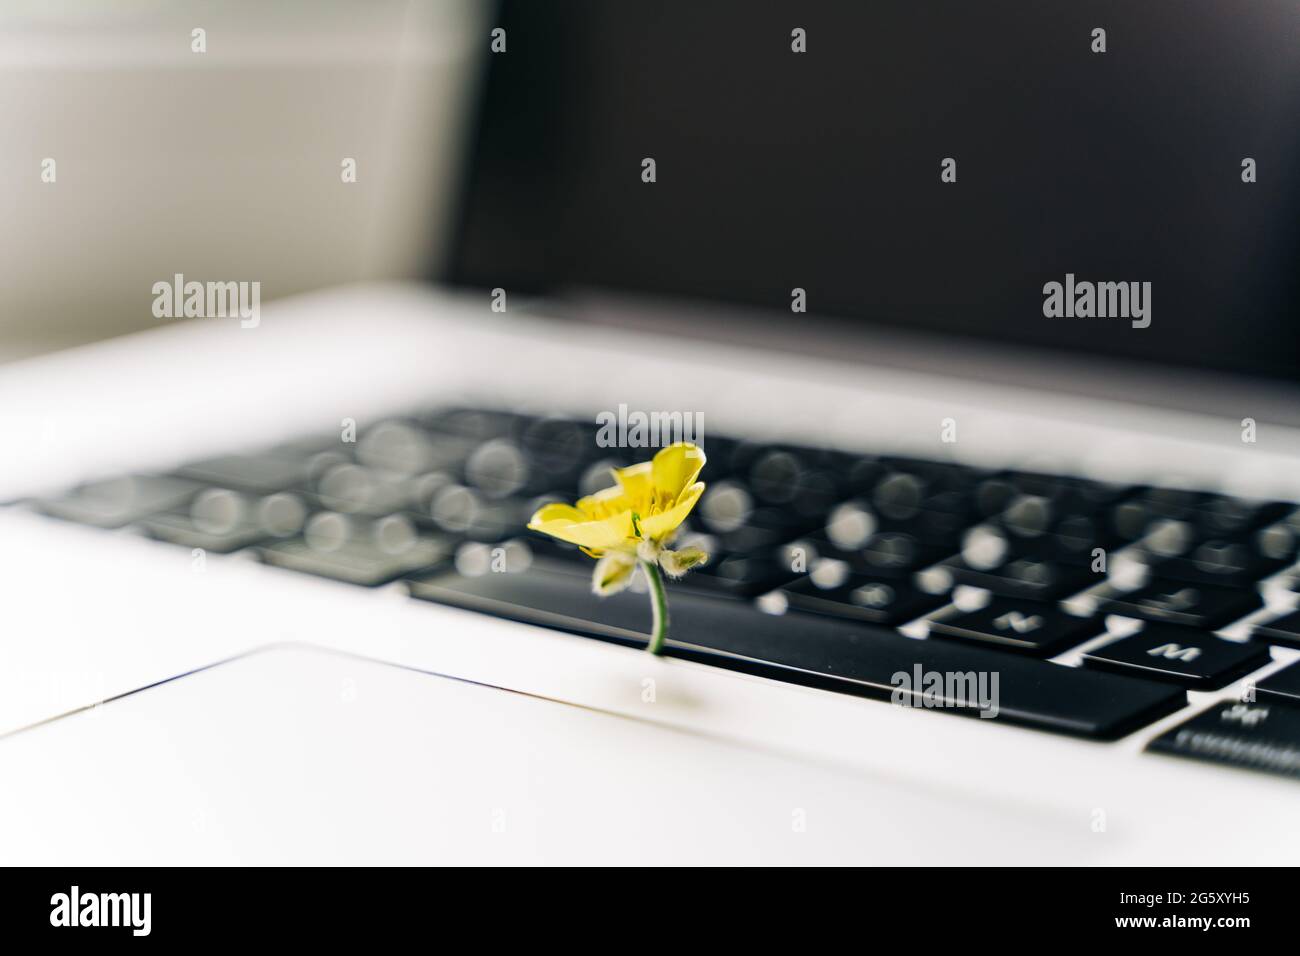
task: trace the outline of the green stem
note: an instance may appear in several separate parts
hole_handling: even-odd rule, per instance
[[[653,654],[661,654],[667,635],[669,623],[666,594],[661,572],[657,564],[642,559],[641,564],[649,585],[653,615],[653,628],[646,650]]]

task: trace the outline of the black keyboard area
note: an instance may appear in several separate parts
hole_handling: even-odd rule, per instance
[[[709,435],[705,440],[707,491],[676,541],[703,546],[711,561],[668,587],[673,624],[667,654],[777,680],[1102,740],[1121,738],[1187,706],[1186,689],[1220,688],[1271,663],[1270,645],[1300,647],[1296,614],[1270,616],[1256,624],[1248,642],[1213,633],[1263,607],[1258,582],[1294,566],[1300,541],[1300,511],[1294,504],[1154,487],[1115,485],[1074,477]],[[250,549],[268,565],[370,587],[402,581],[413,597],[634,647],[644,645],[651,617],[646,596],[629,591],[603,600],[590,593],[591,560],[576,549],[524,529],[530,514],[545,501],[570,501],[612,484],[608,469],[646,459],[655,451],[599,448],[591,421],[453,407],[380,422],[348,441],[326,436],[191,463],[166,474],[143,474],[95,482],[29,504],[49,515],[105,529],[130,528],[183,548],[225,553]],[[1267,694],[1269,759],[1235,759],[1265,751],[1224,739],[1257,731],[1225,703],[1229,725],[1208,711],[1159,738],[1155,750],[1290,773],[1287,747],[1300,749],[1300,696],[1287,686]],[[1096,564],[1120,551],[1149,570],[1142,587],[1122,589]],[[1105,641],[1107,613],[1143,622],[1136,634]],[[966,678],[996,680],[994,701],[964,692]],[[1080,667],[1050,659],[1088,643]],[[964,584],[983,606],[955,605],[953,591]],[[1091,616],[1064,600],[1085,591],[1093,597]]]

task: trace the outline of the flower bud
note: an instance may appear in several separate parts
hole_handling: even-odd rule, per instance
[[[618,593],[627,588],[631,581],[636,568],[636,560],[634,556],[623,552],[611,551],[599,559],[594,567],[592,579],[592,591],[602,597]]]
[[[659,556],[659,562],[664,571],[672,578],[679,578],[692,568],[705,564],[708,560],[708,554],[698,547],[690,546],[677,551],[663,550]]]

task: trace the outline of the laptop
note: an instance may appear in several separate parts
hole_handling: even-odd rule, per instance
[[[5,637],[0,654],[0,765],[8,780],[0,829],[15,862],[50,863],[834,863],[1258,864],[1293,860],[1300,844],[1292,819],[1300,764],[1300,143],[1300,13],[1291,3],[1108,5],[1046,10],[1023,4],[637,4],[507,1],[481,21],[461,65],[473,89],[446,256],[423,282],[361,283],[264,303],[258,311],[160,322],[155,330],[6,367],[0,400],[15,428],[0,481]],[[591,554],[527,527],[542,505],[578,501],[680,439],[703,450],[705,491],[672,540],[709,558],[666,589],[670,624],[662,654],[647,654],[653,620],[645,574],[615,595],[593,594]],[[190,297],[186,282],[163,275],[154,296]]]

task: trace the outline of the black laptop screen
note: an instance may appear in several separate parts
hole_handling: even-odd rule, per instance
[[[802,289],[809,314],[1300,379],[1300,3],[1200,0],[1066,4],[983,2],[533,2],[522,0],[501,8],[506,50],[490,57],[449,279],[459,283],[534,291],[592,287],[748,304],[788,314]]]

